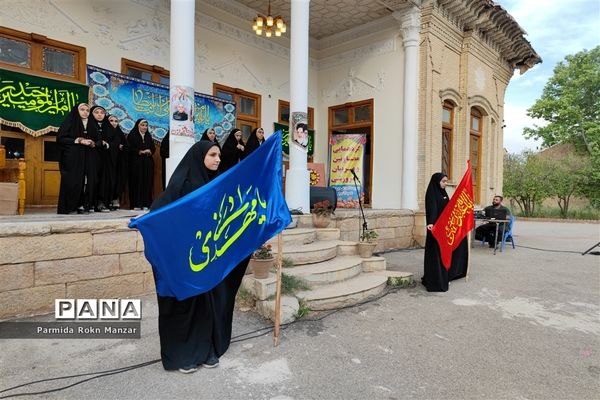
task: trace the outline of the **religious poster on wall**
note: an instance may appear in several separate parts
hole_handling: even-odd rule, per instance
[[[292,142],[300,148],[305,151],[307,151],[308,143],[308,134],[307,113],[303,112],[292,112],[291,118],[292,124]]]
[[[289,126],[277,123],[274,123],[274,132],[281,130],[282,132],[282,148],[284,156],[285,161],[289,155]],[[307,151],[308,156],[312,156],[314,151],[314,140],[315,130],[308,130],[308,138]]]
[[[19,128],[30,135],[37,137],[52,131],[57,131],[60,126],[73,107],[79,104],[88,102],[88,86],[80,84],[35,76],[0,69],[0,122],[6,125]]]
[[[329,186],[334,188],[337,193],[337,208],[359,208],[359,195],[357,192],[357,186],[360,193],[361,199],[364,198],[364,187],[361,185],[364,180],[363,169],[366,134],[332,134],[330,141],[330,163]],[[361,183],[355,182],[353,171],[357,176]]]
[[[90,88],[90,103],[99,105],[105,108],[109,114],[115,115],[119,119],[121,127],[127,132],[132,129],[137,119],[142,118],[148,120],[151,133],[154,139],[158,141],[162,140],[169,129],[170,120],[178,110],[171,106],[170,90],[168,86],[135,78],[89,65],[88,66],[88,81]],[[175,92],[174,102],[184,102],[184,112],[188,111],[188,121],[194,124],[194,137],[197,142],[207,128],[213,127],[220,143],[224,142],[229,132],[235,127],[236,111],[236,104],[213,96],[197,93],[193,95],[193,106],[185,103],[182,93]],[[191,100],[191,94],[186,91],[187,101]]]
[[[184,86],[176,86],[171,87],[170,96],[171,117],[170,124],[170,134],[176,136],[194,137],[194,128],[193,117],[194,113],[193,88]]]

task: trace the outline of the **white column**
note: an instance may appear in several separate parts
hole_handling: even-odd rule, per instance
[[[194,63],[195,55],[195,0],[171,0],[170,31],[170,87],[178,86],[195,87],[195,67]],[[178,164],[194,142],[193,138],[180,136],[170,135],[170,156],[167,160],[166,165],[166,181],[167,183]]]
[[[399,15],[394,15],[400,22],[403,35],[404,57],[404,82],[403,105],[403,152],[401,194],[401,207],[405,209],[418,210],[417,175],[417,152],[418,114],[419,56],[420,18],[420,9],[412,6],[408,11]]]
[[[290,209],[300,209],[305,213],[310,213],[309,173],[307,169],[307,151],[292,142],[292,131],[294,127],[291,119],[293,112],[300,112],[307,113],[309,49],[309,6],[310,0],[291,0],[291,24],[290,65],[290,102],[289,169],[286,176],[286,200]]]

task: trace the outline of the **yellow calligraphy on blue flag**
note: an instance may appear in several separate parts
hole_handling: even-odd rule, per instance
[[[145,254],[155,273],[157,293],[162,296],[173,296],[180,300],[205,292],[213,288],[227,276],[229,272],[261,245],[291,224],[291,217],[282,192],[282,169],[281,132],[276,132],[272,137],[236,166],[190,194],[132,221],[128,227],[140,230],[144,240]]]

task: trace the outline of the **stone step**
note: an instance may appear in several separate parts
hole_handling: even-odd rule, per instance
[[[314,242],[317,238],[317,231],[313,228],[295,228],[293,229],[285,229],[282,235],[284,244],[306,244]],[[268,241],[274,249],[277,245],[277,235]],[[336,238],[330,239],[331,240],[338,239]]]
[[[379,271],[371,272],[376,275],[379,275],[386,278],[388,286],[401,287],[407,287],[411,285],[414,281],[414,274],[407,272],[396,271],[384,270]]]
[[[386,258],[382,257],[374,256],[370,258],[363,258],[362,260],[363,272],[367,272],[380,271],[386,270],[387,266]]]
[[[296,294],[297,298],[306,303],[311,310],[326,310],[356,304],[372,296],[379,294],[385,289],[387,281],[387,277],[373,273],[362,273],[357,276],[348,280],[335,284],[318,287],[312,290],[300,292]]]
[[[330,240],[328,241],[319,241],[303,245],[293,244],[284,244],[283,249],[283,256],[291,260],[295,266],[317,263],[335,258],[338,253],[338,241],[334,240]],[[274,254],[277,254],[277,247],[274,245],[273,250]]]
[[[341,234],[340,229],[336,228],[321,228],[317,229],[314,230],[316,230],[317,240],[340,240]]]
[[[363,259],[357,256],[338,256],[333,259],[318,263],[299,266],[284,269],[283,272],[288,275],[303,279],[311,285],[319,285],[335,283],[355,277],[362,272],[362,265]]]

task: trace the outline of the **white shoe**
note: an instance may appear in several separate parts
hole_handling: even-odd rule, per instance
[[[179,368],[178,371],[185,374],[188,374],[196,372],[199,369],[196,367],[186,367],[182,368]]]

